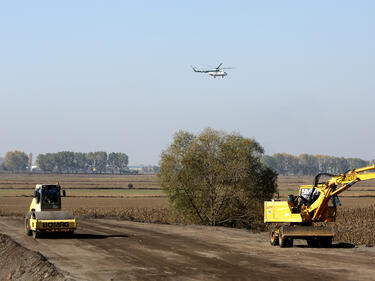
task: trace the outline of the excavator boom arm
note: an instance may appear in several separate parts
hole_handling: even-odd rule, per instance
[[[343,192],[349,188],[356,183],[360,181],[364,181],[368,180],[375,179],[375,173],[367,173],[363,174],[356,174],[354,179],[350,180],[352,181],[347,181],[341,182],[341,184],[344,183],[341,187],[337,189],[333,192],[332,191],[331,196],[334,196],[339,194]]]
[[[313,215],[311,218],[312,221],[319,221],[322,217],[328,207],[328,203],[330,199],[334,196],[338,195],[348,189],[355,184],[360,181],[375,179],[375,173],[363,173],[371,170],[375,170],[375,165],[371,165],[363,168],[355,169],[351,170],[346,173],[337,176],[333,176],[328,182],[329,183],[323,185],[320,189],[321,194],[319,198],[311,205],[306,209],[304,217],[309,218],[312,213]]]

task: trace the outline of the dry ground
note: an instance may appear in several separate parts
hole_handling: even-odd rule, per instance
[[[24,234],[22,218],[16,217],[0,217],[0,231],[9,235],[17,242],[31,250],[38,251],[50,261],[67,278],[78,280],[193,280],[307,280],[372,280],[375,273],[375,248],[349,248],[344,244],[335,244],[334,248],[324,249],[307,248],[304,242],[299,243],[293,248],[283,248],[269,246],[266,233],[253,233],[243,230],[214,227],[149,224],[109,219],[79,219],[79,228],[73,238],[55,237],[46,237],[34,240]],[[7,269],[1,266],[0,272]]]

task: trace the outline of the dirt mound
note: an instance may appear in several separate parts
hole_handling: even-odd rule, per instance
[[[13,240],[8,236],[0,233],[0,280],[3,281],[3,280],[36,281],[42,280],[47,281],[53,280],[60,281],[71,281],[74,279],[65,278],[63,274],[57,270],[55,266],[48,261],[45,257],[38,252],[31,251],[25,248]]]

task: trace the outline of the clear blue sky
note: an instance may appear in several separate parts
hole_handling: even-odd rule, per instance
[[[0,155],[15,149],[36,154],[66,150],[77,151],[120,151],[129,154],[130,164],[157,164],[161,152],[172,141],[173,133],[180,129],[196,133],[208,126],[254,138],[261,143],[268,155],[276,152],[322,154],[369,159],[375,159],[374,140],[375,74],[375,1],[184,1],[60,1],[5,1],[0,4],[0,50],[1,56],[0,79]],[[189,65],[216,65],[220,63],[237,67],[224,79],[214,79],[206,75],[193,73]]]

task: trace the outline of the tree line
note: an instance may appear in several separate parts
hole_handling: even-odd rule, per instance
[[[128,162],[128,157],[125,153],[115,152],[109,153],[102,151],[84,153],[80,152],[62,151],[63,152],[40,154],[37,156],[36,163],[38,169],[43,172],[68,173],[129,173]],[[281,175],[307,175],[309,176],[324,172],[335,174],[342,173],[350,169],[357,168],[369,165],[375,161],[368,161],[358,158],[347,158],[322,155],[315,155],[303,154],[296,156],[285,153],[276,153],[271,156],[265,155],[262,156],[262,163],[275,171]],[[4,158],[0,158],[0,170],[15,172],[31,171],[33,155],[16,150],[7,152]],[[158,172],[159,166],[144,166],[142,172]]]
[[[117,152],[108,153],[103,151],[91,152],[87,153],[66,151],[42,154],[37,155],[36,164],[39,170],[44,172],[67,173],[125,173],[129,172],[128,165],[128,157],[125,153]],[[2,165],[2,169],[13,172],[31,171],[32,161],[32,154],[27,155],[27,154],[21,151],[9,151],[5,156]]]
[[[303,154],[296,156],[284,153],[276,153],[271,156],[265,155],[261,158],[263,163],[281,175],[306,175],[311,176],[323,172],[334,174],[340,174],[350,169],[363,167],[369,165],[375,161],[368,161],[358,158],[349,158],[337,157],[322,155],[315,155]]]

